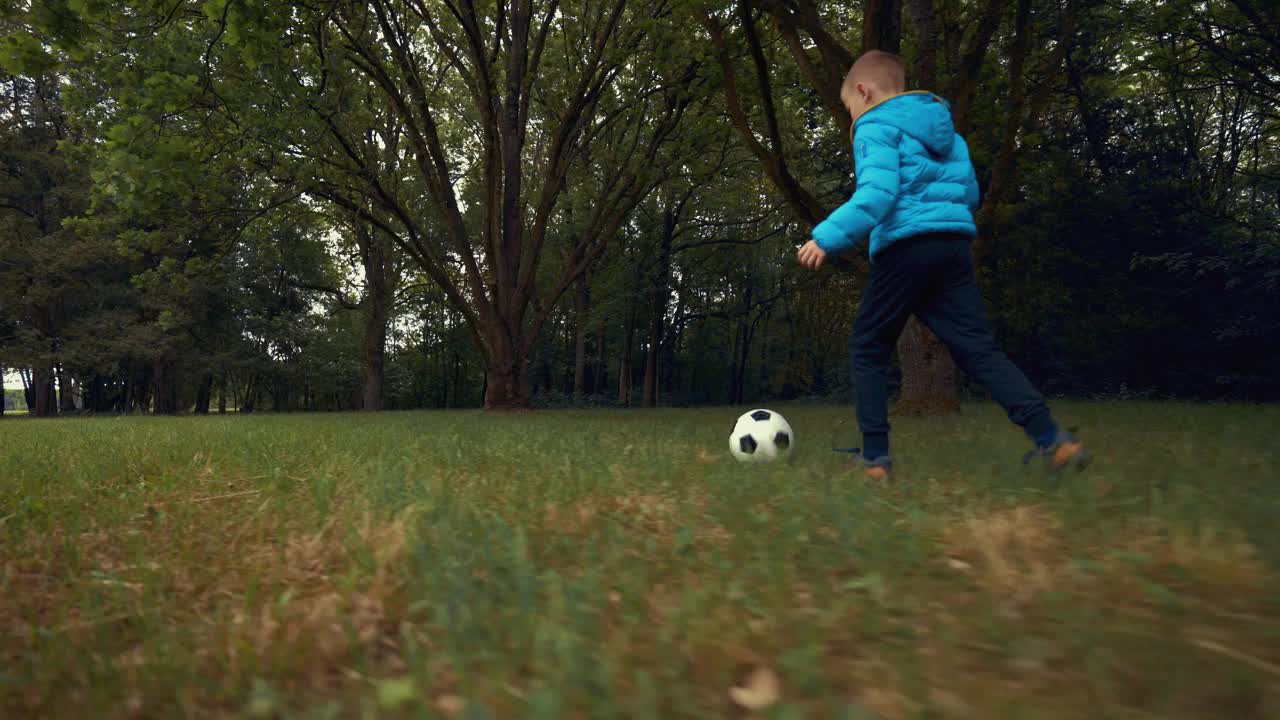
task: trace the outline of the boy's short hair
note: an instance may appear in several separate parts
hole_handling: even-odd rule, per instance
[[[841,94],[852,92],[857,83],[873,84],[880,89],[892,93],[899,93],[905,91],[905,67],[900,57],[892,53],[873,49],[861,55],[850,69],[842,85]]]

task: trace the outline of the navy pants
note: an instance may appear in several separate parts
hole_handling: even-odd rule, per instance
[[[849,342],[850,369],[856,394],[856,412],[863,439],[863,456],[872,460],[889,455],[888,376],[893,350],[909,316],[914,313],[946,345],[959,368],[988,389],[995,400],[1005,409],[1011,421],[1023,428],[1036,444],[1045,445],[1056,433],[1056,426],[1042,397],[999,347],[990,328],[975,279],[970,237],[954,234],[929,234],[896,241],[873,257],[869,278],[853,326]]]

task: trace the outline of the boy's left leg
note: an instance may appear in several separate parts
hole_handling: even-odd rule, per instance
[[[1060,430],[1042,396],[1032,385],[1025,375],[1000,348],[989,325],[974,273],[969,243],[957,243],[950,248],[951,256],[946,261],[945,280],[938,292],[927,300],[919,310],[920,317],[948,347],[958,366],[990,391],[993,397],[1006,411],[1010,420],[1022,428],[1042,453],[1053,455],[1052,463],[1057,469],[1073,462],[1081,463],[1087,458],[1080,443]]]

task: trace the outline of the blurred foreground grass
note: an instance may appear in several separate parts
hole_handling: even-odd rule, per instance
[[[841,474],[832,445],[857,443],[847,407],[780,407],[796,430],[799,456],[789,466],[745,467],[728,457],[727,434],[741,409],[561,412],[492,416],[473,412],[0,421],[0,715],[7,717],[123,717],[918,718],[1280,718],[1280,407],[1154,403],[1059,404],[1054,411],[1083,435],[1098,456],[1092,468],[1057,485],[1019,463],[1026,442],[993,405],[970,405],[958,417],[894,422],[899,485],[882,489]]]

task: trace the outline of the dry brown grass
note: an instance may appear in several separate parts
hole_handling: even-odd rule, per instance
[[[297,531],[274,542],[228,543],[229,527],[199,531],[182,518],[155,511],[142,514],[132,527],[81,532],[71,539],[63,529],[49,533],[46,547],[11,548],[0,556],[0,572],[6,585],[21,582],[24,590],[0,602],[0,633],[9,652],[25,652],[35,647],[36,637],[51,632],[70,646],[88,646],[107,625],[115,626],[121,648],[111,656],[129,699],[118,711],[120,716],[148,716],[142,699],[143,672],[150,662],[140,620],[185,627],[194,640],[191,659],[216,676],[241,673],[249,666],[275,668],[275,675],[312,689],[331,689],[345,681],[342,669],[357,650],[372,655],[385,673],[397,673],[405,668],[395,631],[404,614],[402,562],[412,521],[408,514],[381,523],[366,513],[353,526],[330,523],[316,531]],[[112,600],[97,617],[82,617],[76,600],[88,585]],[[130,564],[126,536],[148,547],[151,560],[142,565]],[[77,550],[72,556],[56,550],[70,542]],[[356,562],[355,552],[368,553],[371,563]],[[158,595],[166,598],[163,607],[151,604]],[[50,667],[50,674],[71,671]],[[256,600],[249,600],[252,585]]]
[[[1166,582],[1176,589],[1185,590],[1219,607],[1230,607],[1237,599],[1258,600],[1272,574],[1240,530],[1221,530],[1207,523],[1194,530],[1150,519],[1087,544],[1065,536],[1060,519],[1044,509],[1030,504],[967,514],[948,523],[941,534],[946,566],[972,577],[978,585],[1019,605],[1049,590],[1104,589],[1113,594],[1143,578]],[[1084,557],[1093,560],[1104,570],[1103,588],[1095,588],[1099,580],[1078,572],[1074,560]]]
[[[722,543],[729,541],[732,535],[722,526],[704,517],[690,518],[682,516],[680,503],[674,498],[651,493],[625,493],[621,494],[595,493],[566,504],[548,503],[544,508],[540,531],[556,535],[583,535],[598,531],[609,521],[616,522],[633,532],[656,538],[663,545],[669,547],[675,540],[675,532],[686,522],[690,522],[699,542]],[[707,500],[705,496],[693,492],[686,501],[689,508],[696,512],[705,507]]]
[[[272,584],[265,595],[276,602],[263,602],[255,608],[236,607],[231,611],[229,623],[219,629],[226,636],[222,648],[231,669],[236,670],[247,652],[255,658],[272,657],[286,663],[292,658],[308,657],[310,662],[297,666],[309,669],[308,679],[314,687],[323,685],[325,677],[359,647],[381,651],[388,671],[404,668],[393,638],[403,605],[403,570],[401,563],[409,538],[410,517],[405,514],[387,523],[377,523],[366,513],[358,524],[345,533],[333,522],[318,531],[289,538],[278,544],[248,548],[240,570],[244,575],[225,578],[225,587],[244,587],[250,578],[266,579]],[[350,553],[368,548],[373,564],[353,582],[341,582],[337,574],[358,565]]]
[[[954,568],[964,570],[972,568],[975,580],[989,591],[1006,596],[1016,603],[1025,603],[1038,594],[1053,588],[1066,567],[1067,559],[1062,552],[1061,524],[1053,515],[1036,506],[1017,506],[968,515],[952,522],[943,530],[943,542],[947,556]]]

